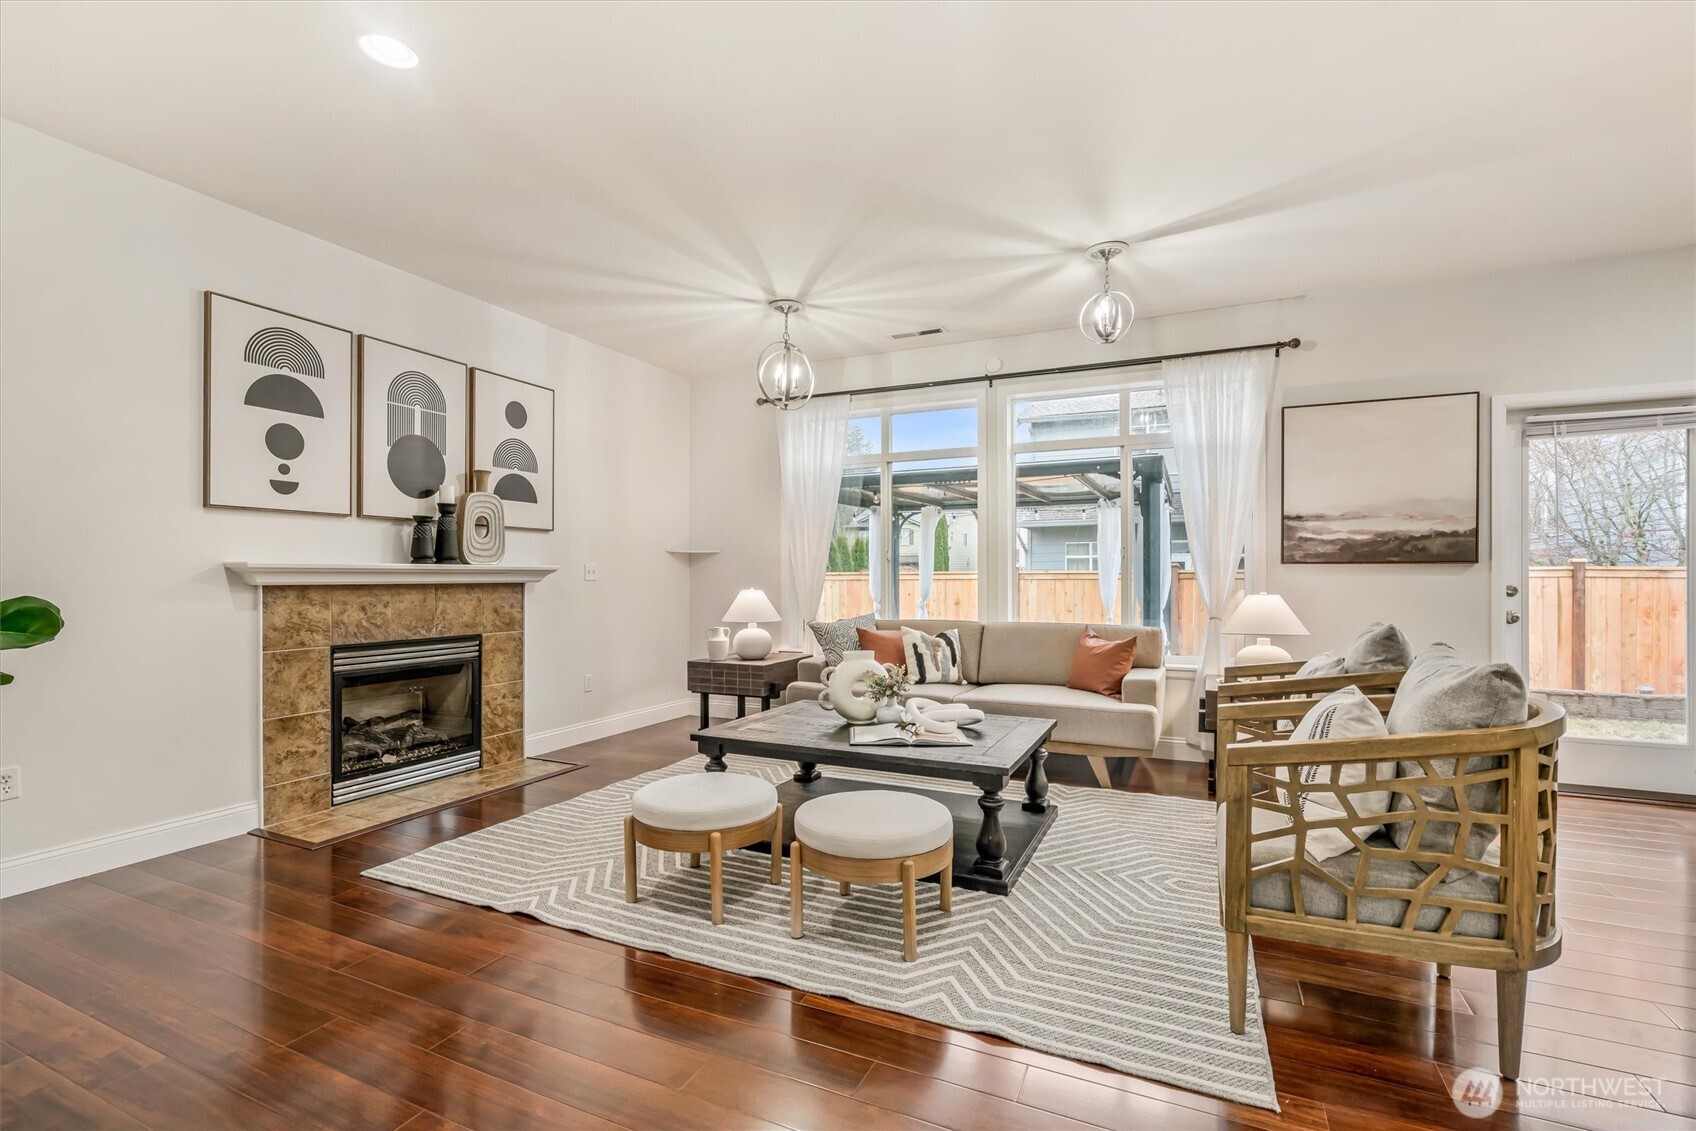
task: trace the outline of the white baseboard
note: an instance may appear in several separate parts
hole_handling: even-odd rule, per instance
[[[532,757],[678,718],[694,715],[698,708],[698,697],[689,697],[550,730],[527,735],[525,746],[526,757]]]
[[[1156,757],[1180,761],[1195,762],[1206,762],[1208,753],[1190,744],[1186,739],[1173,737],[1161,737],[1154,752]]]
[[[249,832],[261,822],[258,803],[250,802],[17,856],[0,862],[0,897],[16,895]]]

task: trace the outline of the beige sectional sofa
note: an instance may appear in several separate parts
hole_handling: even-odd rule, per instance
[[[1165,686],[1163,631],[1159,627],[1090,625],[1104,639],[1138,638],[1135,664],[1122,682],[1120,699],[1066,687],[1074,650],[1086,625],[1068,623],[951,621],[945,620],[878,620],[878,629],[911,627],[932,633],[953,629],[960,630],[962,685],[917,685],[910,694],[971,705],[982,711],[1054,719],[1058,724],[1048,748],[1052,752],[1087,756],[1099,784],[1109,786],[1107,759],[1151,755],[1161,736]],[[799,679],[786,690],[785,703],[816,700],[823,687],[820,681],[824,660],[814,657],[800,661]]]

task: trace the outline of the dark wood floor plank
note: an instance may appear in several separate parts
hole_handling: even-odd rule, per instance
[[[338,1020],[298,1040],[293,1047],[316,1062],[389,1094],[398,1102],[429,1111],[474,1131],[555,1131],[562,1128],[586,1131],[611,1131],[619,1125],[421,1049],[389,1040],[370,1030]]]
[[[244,1131],[300,1131],[298,1124],[291,1118],[192,1071],[173,1060],[163,1060],[96,1091],[100,1097],[152,1131],[182,1131],[189,1128],[240,1128]]]
[[[825,1089],[797,1081],[746,1062],[715,1056],[686,1085],[682,1091],[724,1107],[766,1118],[797,1131],[934,1131],[935,1125]]]
[[[704,1052],[752,1061],[799,1080],[848,1094],[862,1081],[872,1065],[869,1058],[786,1036],[700,1009],[628,993],[516,959],[504,959],[477,972],[474,978]]]
[[[266,1041],[148,987],[135,986],[84,1002],[82,1008],[99,1020],[204,1076],[309,1127],[359,1126],[384,1129],[397,1127],[415,1114],[415,1108],[288,1048]]]
[[[398,955],[381,955],[348,969],[349,974],[387,991],[441,1008],[461,1018],[461,1025],[478,1021],[667,1086],[682,1086],[708,1058],[701,1052],[568,1008],[479,981],[463,978]]]
[[[329,1021],[332,1014],[200,960],[178,948],[161,944],[130,931],[114,928],[82,935],[67,944],[77,955],[111,968],[137,983],[148,985],[267,1040],[283,1044]]]
[[[73,1004],[126,985],[129,981],[120,974],[66,951],[62,944],[50,941],[24,929],[0,930],[0,970],[62,1002]]]
[[[436,1047],[432,1052],[613,1122],[654,1131],[718,1131],[744,1127],[750,1131],[778,1131],[776,1123],[697,1097],[684,1096],[680,1091],[490,1026],[474,1023]]]
[[[0,1066],[0,1096],[3,1100],[7,1128],[28,1128],[32,1131],[114,1131],[141,1130],[143,1126],[102,1098],[70,1081],[32,1058],[26,1057]]]
[[[7,1044],[83,1089],[93,1090],[161,1060],[163,1055],[75,1009],[7,975],[0,975],[0,1017]]]
[[[879,1063],[875,1065],[854,1096],[860,1100],[956,1131],[981,1131],[989,1127],[1004,1131],[1083,1131],[1097,1126],[982,1092]],[[1167,1124],[1150,1123],[1163,1128]]]

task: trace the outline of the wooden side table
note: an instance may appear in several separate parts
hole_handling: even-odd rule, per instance
[[[744,660],[733,656],[721,661],[694,658],[687,663],[688,691],[700,695],[700,728],[709,727],[709,700],[712,695],[734,695],[737,702],[737,718],[745,717],[747,696],[760,696],[762,711],[770,709],[772,699],[782,694],[785,688],[798,678],[798,664],[805,654],[798,652],[775,652],[759,660]]]
[[[1218,711],[1218,689],[1220,675],[1207,675],[1203,681],[1203,693],[1198,703],[1197,727],[1200,734],[1213,736],[1207,752],[1207,793],[1210,798],[1216,795]]]

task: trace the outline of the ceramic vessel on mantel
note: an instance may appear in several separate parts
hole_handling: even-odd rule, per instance
[[[870,680],[884,673],[884,668],[870,651],[850,651],[844,653],[843,661],[830,670],[827,676],[825,690],[820,693],[819,701],[823,707],[835,711],[850,723],[863,724],[872,722],[876,717],[879,703],[870,696],[868,686]]]

